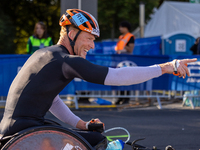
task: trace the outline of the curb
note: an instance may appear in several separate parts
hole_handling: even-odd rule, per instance
[[[77,107],[82,108],[117,108],[117,106],[115,105],[80,105]],[[67,106],[70,108],[75,108],[75,106]]]

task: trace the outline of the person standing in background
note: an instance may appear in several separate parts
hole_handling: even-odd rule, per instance
[[[130,23],[126,21],[122,21],[119,26],[119,30],[122,35],[119,36],[119,39],[115,48],[115,50],[117,53],[118,54],[133,54],[134,44],[135,39],[134,35],[130,33],[131,27]],[[124,104],[129,103],[130,98],[118,98],[117,102],[114,104]],[[126,93],[128,95],[130,95],[130,91],[120,91],[120,95],[124,95]]]
[[[130,33],[131,27],[130,23],[126,21],[124,21],[120,23],[119,30],[122,35],[119,36],[119,42],[118,40],[117,44],[115,48],[116,53],[117,51],[117,54],[131,54],[133,53],[134,45],[135,38],[133,34]]]
[[[36,50],[47,47],[53,45],[52,38],[48,36],[47,32],[47,28],[45,24],[42,22],[38,22],[35,24],[34,31],[34,32],[32,36],[30,36],[27,44],[27,53],[29,54],[33,54]]]
[[[193,46],[189,49],[192,51],[193,51],[193,55],[200,55],[200,38],[199,36],[196,40],[194,45],[191,45]]]

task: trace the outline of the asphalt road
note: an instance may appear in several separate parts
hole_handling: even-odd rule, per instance
[[[142,141],[138,142],[138,144],[146,146],[152,148],[153,145],[160,149],[164,150],[167,145],[171,145],[177,150],[200,150],[200,109],[194,109],[196,110],[188,109],[164,109],[160,110],[156,109],[149,109],[143,108],[145,109],[113,110],[95,110],[93,109],[73,110],[74,113],[84,120],[89,120],[92,118],[98,118],[105,123],[107,129],[114,127],[124,127],[130,132],[131,136],[131,141],[136,139],[145,137],[146,139]],[[57,121],[66,127],[70,127],[62,123],[55,118],[51,113],[47,113],[46,118],[51,119]],[[3,113],[3,109],[0,109],[0,118],[2,118]],[[125,146],[124,150],[131,150],[130,146]]]

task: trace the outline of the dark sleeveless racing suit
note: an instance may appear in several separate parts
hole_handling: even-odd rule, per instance
[[[129,85],[141,83],[159,76],[163,74],[159,65],[155,65],[146,67],[135,67],[111,68],[101,66],[93,64],[86,60],[78,56],[70,55],[67,49],[64,46],[58,45],[53,46],[38,50],[28,59],[10,86],[9,92],[7,98],[5,110],[3,118],[0,124],[0,137],[4,136],[11,135],[17,132],[30,127],[44,125],[44,117],[46,113],[54,104],[54,100],[57,96],[68,83],[76,77],[80,78],[89,82],[107,85]],[[92,146],[96,145],[98,141],[100,141],[106,137],[99,133],[97,138],[97,132],[89,132],[93,134],[80,133]],[[95,137],[98,140],[94,140]],[[72,118],[76,118],[75,116]]]
[[[104,84],[105,78],[108,72],[108,68],[106,67],[95,65],[84,59],[78,56],[70,55],[68,51],[64,46],[60,45],[55,45],[53,46],[38,50],[29,58],[15,78],[10,87],[7,99],[6,104],[4,115],[0,125],[0,135],[5,136],[10,135],[29,127],[43,125],[44,123],[44,116],[51,106],[54,99],[68,83],[76,77],[83,79],[87,81],[100,84]]]

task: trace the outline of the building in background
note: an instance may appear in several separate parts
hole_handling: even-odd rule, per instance
[[[145,28],[144,37],[163,36],[163,35],[172,34],[176,32],[189,34],[195,37],[195,38],[199,37],[200,33],[200,21],[199,17],[200,11],[200,4],[197,3],[181,2],[164,1],[162,5],[160,7],[156,12],[153,17],[147,24]]]
[[[155,13],[151,20],[149,21],[145,27],[144,37],[150,37],[161,36],[163,42],[162,43],[162,54],[171,55],[192,55],[192,51],[191,53],[190,48],[194,43],[195,39],[200,36],[200,21],[199,17],[200,11],[200,4],[196,3],[186,2],[180,2],[164,1],[160,7]]]

